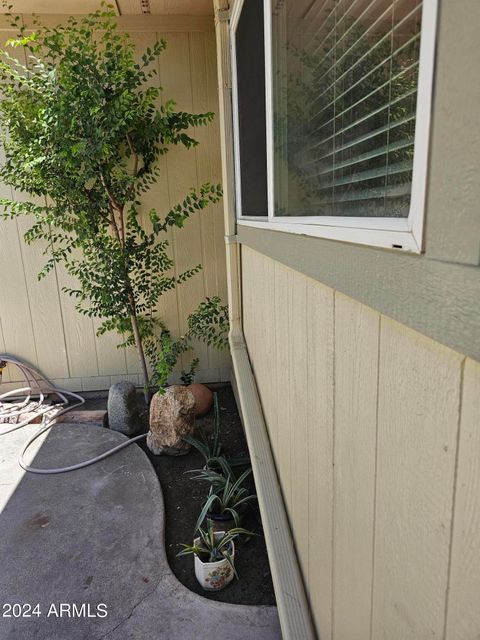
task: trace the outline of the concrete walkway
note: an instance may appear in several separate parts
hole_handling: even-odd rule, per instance
[[[0,607],[0,639],[5,640],[155,640],[189,640],[218,637],[228,640],[276,640],[281,638],[276,608],[235,605],[213,602],[191,592],[178,582],[168,566],[164,546],[164,512],[163,499],[156,475],[144,453],[135,444],[94,466],[66,474],[47,476],[25,474],[17,464],[18,451],[21,445],[36,426],[30,426],[0,438]],[[62,424],[54,428],[41,444],[35,456],[35,467],[63,466],[91,457],[123,441],[125,436],[96,426]],[[10,611],[8,605],[17,605]]]

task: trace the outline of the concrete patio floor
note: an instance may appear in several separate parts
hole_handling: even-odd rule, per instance
[[[0,619],[0,638],[11,640],[155,640],[193,640],[200,637],[220,637],[230,640],[276,640],[281,638],[276,608],[235,605],[213,602],[191,592],[178,582],[168,566],[164,548],[164,510],[162,494],[155,473],[143,452],[134,444],[115,455],[87,468],[65,474],[45,476],[24,473],[17,462],[20,447],[36,426],[29,426],[0,438],[0,604],[3,608]],[[42,467],[62,466],[92,457],[124,440],[121,434],[90,425],[63,424],[53,429],[37,448],[34,465]],[[10,618],[5,616],[9,611],[8,604],[24,605],[21,609],[15,607]]]

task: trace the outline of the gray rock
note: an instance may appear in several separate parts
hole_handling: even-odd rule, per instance
[[[108,398],[108,420],[109,428],[129,436],[134,435],[139,432],[141,425],[137,402],[136,388],[132,382],[126,381],[121,381],[114,384],[110,387]]]

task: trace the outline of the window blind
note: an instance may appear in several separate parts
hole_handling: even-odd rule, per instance
[[[412,178],[422,6],[421,0],[276,0],[273,5],[272,32],[276,215],[319,216],[408,217]]]

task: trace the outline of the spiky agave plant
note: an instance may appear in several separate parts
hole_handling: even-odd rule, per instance
[[[218,394],[214,392],[214,415],[213,428],[211,432],[207,432],[202,426],[198,427],[199,438],[192,436],[184,436],[183,439],[195,448],[205,458],[206,469],[211,469],[213,465],[218,466],[218,461],[221,454],[220,431],[220,416],[218,400]]]
[[[226,460],[222,460],[222,468],[224,475],[208,470],[203,470],[194,478],[208,481],[210,484],[210,488],[208,496],[202,508],[196,524],[196,529],[200,529],[203,522],[210,512],[223,515],[229,515],[234,521],[237,526],[239,524],[242,510],[246,505],[258,500],[256,494],[250,493],[248,488],[244,485],[245,481],[252,471],[251,466],[247,469],[236,479]]]

